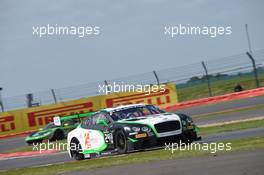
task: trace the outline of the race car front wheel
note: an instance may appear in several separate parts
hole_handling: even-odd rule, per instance
[[[83,152],[82,154],[82,149],[81,145],[77,139],[73,139],[71,142],[70,147],[71,154],[74,159],[77,160],[83,160],[85,158]]]
[[[193,142],[194,140],[193,141],[193,136],[191,132],[183,132],[181,136],[181,141],[184,143],[188,144]]]
[[[123,154],[127,152],[128,150],[128,143],[125,135],[123,131],[119,130],[115,133],[115,146],[119,154]]]

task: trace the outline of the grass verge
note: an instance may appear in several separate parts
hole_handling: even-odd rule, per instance
[[[253,75],[247,75],[243,76],[239,76],[231,78],[220,80],[215,81],[211,81],[211,85],[212,95],[214,96],[221,95],[234,92],[234,88],[237,83],[240,83],[245,90],[252,89],[256,88],[255,84],[255,80]],[[178,96],[180,102],[202,98],[209,97],[207,83],[205,82],[203,83],[195,84],[185,87],[179,87],[177,88]],[[260,87],[264,86],[264,75],[262,72],[260,75],[259,73]]]
[[[105,167],[121,165],[137,163],[144,163],[157,160],[164,160],[190,157],[206,155],[211,155],[213,154],[207,151],[196,150],[188,151],[189,150],[184,151],[176,150],[172,155],[171,151],[162,149],[163,150],[159,150],[143,152],[133,153],[120,156],[93,159],[89,160],[70,162],[54,165],[49,165],[44,167],[22,168],[24,169],[11,170],[0,173],[7,175],[15,175],[17,174],[22,175],[26,175],[31,174],[31,175],[54,174],[59,174],[67,172],[81,171],[85,171],[96,168],[101,168]],[[233,140],[222,142],[225,143],[231,143],[232,149],[229,151],[220,151],[215,154],[229,153],[228,152],[260,149],[264,149],[264,137],[255,137],[253,138],[241,139],[237,140]]]

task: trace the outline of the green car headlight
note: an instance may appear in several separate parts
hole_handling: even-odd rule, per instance
[[[51,134],[51,132],[49,131],[41,133],[36,133],[32,135],[32,137],[45,136],[47,136]]]
[[[34,137],[36,137],[40,135],[39,133],[35,133],[31,136]]]
[[[45,135],[45,136],[51,134],[51,132],[49,131],[42,134]]]

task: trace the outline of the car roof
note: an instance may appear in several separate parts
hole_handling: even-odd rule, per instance
[[[102,110],[104,111],[111,112],[116,111],[120,111],[120,110],[132,108],[137,107],[142,107],[147,105],[143,104],[130,104],[128,105],[123,105],[111,108],[107,108]]]

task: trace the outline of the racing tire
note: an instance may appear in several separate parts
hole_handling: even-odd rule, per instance
[[[128,142],[127,138],[125,134],[122,130],[118,130],[117,132],[116,130],[115,137],[115,148],[116,148],[118,153],[120,154],[124,154],[133,149],[132,143]]]
[[[64,134],[62,130],[56,130],[51,139],[49,139],[50,141],[63,140],[64,138]]]
[[[180,141],[181,139],[182,143],[189,144],[193,142],[193,140],[190,136],[190,134],[186,133],[183,132],[181,135]]]
[[[153,147],[157,146],[158,144],[156,137],[155,139],[151,139],[149,143],[150,148]]]
[[[76,160],[81,160],[85,159],[83,152],[82,154],[82,149],[81,145],[77,139],[73,139],[73,142],[72,140],[70,146],[70,150],[72,157]],[[72,149],[72,148],[76,148],[77,149]],[[71,144],[75,144],[75,146],[73,145]]]

